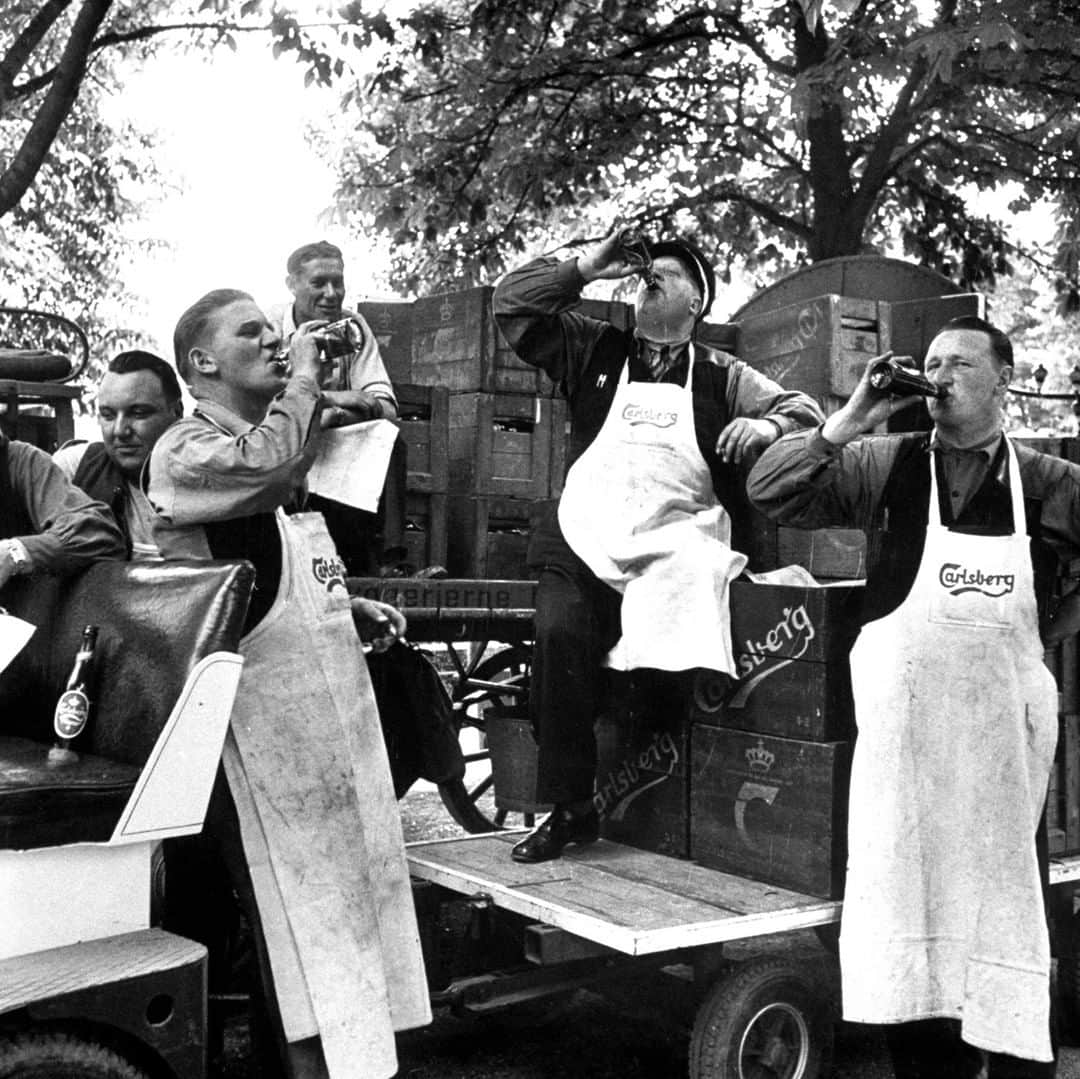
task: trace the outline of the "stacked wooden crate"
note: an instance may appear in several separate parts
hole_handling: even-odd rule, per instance
[[[756,584],[739,579],[731,587],[732,633],[739,679],[733,685],[717,673],[703,670],[696,675],[691,706],[689,780],[689,854],[695,861],[820,896],[839,896],[844,874],[847,789],[854,724],[848,663],[860,587],[802,588]]]

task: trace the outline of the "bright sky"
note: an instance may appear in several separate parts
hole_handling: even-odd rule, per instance
[[[236,54],[220,48],[209,62],[194,54],[160,58],[131,77],[116,107],[146,129],[157,129],[160,146],[158,157],[163,174],[174,177],[182,189],[162,192],[161,202],[148,208],[132,235],[166,239],[170,249],[134,257],[128,271],[129,288],[146,301],[145,313],[131,313],[130,322],[151,332],[167,355],[173,325],[184,308],[211,288],[234,287],[250,292],[264,306],[287,299],[284,262],[289,252],[310,240],[329,239],[345,251],[348,299],[386,291],[379,280],[382,265],[368,246],[350,238],[342,229],[320,223],[320,216],[332,203],[334,174],[305,140],[306,123],[336,106],[337,92],[303,87],[303,69],[289,59],[274,60],[263,36],[241,40]]]

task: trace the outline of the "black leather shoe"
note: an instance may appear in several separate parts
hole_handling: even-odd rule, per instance
[[[557,806],[548,818],[531,834],[512,848],[511,856],[516,862],[536,863],[559,858],[564,848],[571,844],[588,844],[596,841],[599,835],[599,820],[595,808],[591,807],[584,811],[575,812],[567,808]]]

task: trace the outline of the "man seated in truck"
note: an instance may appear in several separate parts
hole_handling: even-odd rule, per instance
[[[293,300],[271,306],[267,313],[287,344],[298,327],[307,322],[335,323],[344,318],[353,319],[358,337],[353,351],[323,368],[322,377],[325,389],[356,391],[358,419],[397,419],[397,401],[374,334],[361,315],[342,306],[346,292],[343,252],[330,242],[323,241],[304,244],[288,256],[286,283]],[[312,495],[310,506],[324,514],[350,575],[405,574],[416,568],[402,565],[406,552],[403,546],[406,511],[407,447],[400,433],[392,450],[383,492],[375,514]]]
[[[97,410],[102,442],[71,441],[54,453],[54,460],[76,485],[111,508],[126,537],[130,557],[137,560],[159,557],[153,533],[154,515],[140,487],[140,477],[146,460],[160,435],[183,414],[181,388],[174,369],[162,358],[141,349],[118,353],[110,362],[98,386]]]
[[[672,240],[651,244],[652,275],[639,285],[635,300],[636,328],[629,331],[573,311],[590,281],[623,278],[641,270],[642,263],[625,250],[618,228],[579,257],[560,261],[543,257],[507,274],[494,290],[493,308],[500,330],[522,360],[544,370],[567,394],[571,418],[569,469],[557,511],[531,535],[529,561],[539,572],[530,705],[539,743],[538,800],[555,804],[549,819],[512,850],[515,861],[536,862],[559,857],[567,844],[595,841],[599,822],[593,803],[597,751],[593,725],[602,702],[603,666],[683,671],[701,666],[729,673],[733,668],[727,584],[742,570],[746,557],[732,550],[724,493],[736,480],[735,466],[786,432],[820,422],[821,409],[804,394],[788,391],[734,358],[693,344],[693,333],[715,299],[716,277],[704,254],[688,240]]]
[[[44,451],[27,443],[10,440],[0,431],[0,590],[14,577],[41,573],[64,574],[73,573],[100,559],[122,558],[124,554],[123,538],[107,506],[92,499],[72,484]]]
[[[928,433],[870,436],[892,413],[920,398],[877,392],[866,373],[847,403],[818,427],[782,438],[765,452],[749,476],[748,493],[758,508],[779,520],[802,527],[853,526],[879,534],[881,554],[868,568],[860,634],[849,656],[858,733],[852,766],[848,834],[848,864],[840,941],[844,1018],[883,1025],[897,1076],[1053,1076],[1050,1024],[1050,955],[1043,891],[1047,881],[1046,822],[1040,824],[1058,733],[1056,681],[1043,663],[1044,645],[1077,625],[1063,618],[1040,637],[1040,610],[1046,611],[1058,565],[1080,556],[1080,467],[1013,442],[1003,434],[1002,406],[1013,369],[1013,348],[1006,334],[980,318],[965,316],[946,324],[929,345],[924,372],[938,394],[927,402],[934,429]]]
[[[170,427],[155,444],[147,468],[147,496],[164,527],[156,532],[163,557],[246,557],[256,566],[256,589],[242,652],[246,661],[223,757],[233,812],[210,816],[207,828],[218,828],[254,928],[260,965],[282,1044],[285,1075],[388,1076],[396,1071],[393,1031],[426,1023],[430,1016],[396,802],[357,627],[381,649],[405,631],[404,617],[390,606],[347,596],[344,569],[320,514],[303,512],[306,479],[324,422],[357,421],[364,411],[352,391],[323,391],[320,352],[307,323],[292,336],[287,361],[279,355],[280,336],[249,295],[235,290],[216,290],[199,299],[179,319],[174,336],[177,367],[198,404],[192,414]]]

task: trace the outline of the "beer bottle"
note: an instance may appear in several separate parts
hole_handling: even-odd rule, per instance
[[[54,713],[54,725],[55,740],[48,757],[49,764],[60,764],[72,762],[78,759],[77,753],[71,748],[74,741],[84,730],[88,722],[91,703],[89,695],[91,672],[98,633],[98,626],[88,624],[83,631],[81,642],[63,692],[57,702]]]
[[[895,357],[875,361],[870,366],[869,381],[872,387],[880,392],[898,396],[902,395],[915,394],[936,398],[945,397],[944,392],[916,369],[906,366],[903,361],[911,362],[909,357]]]

